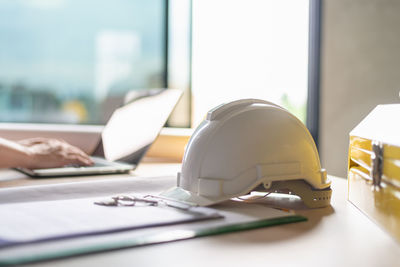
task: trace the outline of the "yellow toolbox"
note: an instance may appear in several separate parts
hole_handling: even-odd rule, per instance
[[[400,104],[392,104],[388,105],[379,105],[358,125],[351,131],[350,136],[349,154],[348,175],[348,199],[352,203],[393,236],[400,242]]]

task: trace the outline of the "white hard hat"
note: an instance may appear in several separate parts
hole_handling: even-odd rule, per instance
[[[323,207],[329,205],[331,196],[330,181],[327,181],[326,171],[321,168],[317,149],[310,133],[301,121],[285,109],[277,105],[266,101],[254,99],[244,99],[219,106],[209,111],[205,120],[200,124],[191,137],[185,151],[182,165],[182,169],[177,178],[177,186],[162,193],[160,196],[203,206],[208,206],[231,198],[245,195],[254,190],[259,191],[276,192],[288,190],[301,197],[306,205],[310,207]]]

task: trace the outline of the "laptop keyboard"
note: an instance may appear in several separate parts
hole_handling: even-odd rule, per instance
[[[74,168],[91,167],[100,167],[109,166],[111,165],[107,164],[98,161],[94,158],[91,159],[94,161],[94,164],[89,166],[84,166],[77,164],[70,164],[63,166],[66,167]]]

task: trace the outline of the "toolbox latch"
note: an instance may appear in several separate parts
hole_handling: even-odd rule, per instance
[[[373,142],[372,140],[372,148],[371,163],[371,167],[370,176],[373,182],[373,186],[380,187],[382,177],[383,169],[383,143],[379,141],[374,140]]]

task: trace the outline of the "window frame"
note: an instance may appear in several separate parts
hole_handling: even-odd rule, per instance
[[[321,10],[322,0],[309,0],[309,47],[308,70],[308,90],[307,101],[306,124],[318,149],[319,146],[319,134],[320,100],[320,58],[321,50],[320,52],[321,42],[321,20],[322,22]]]

